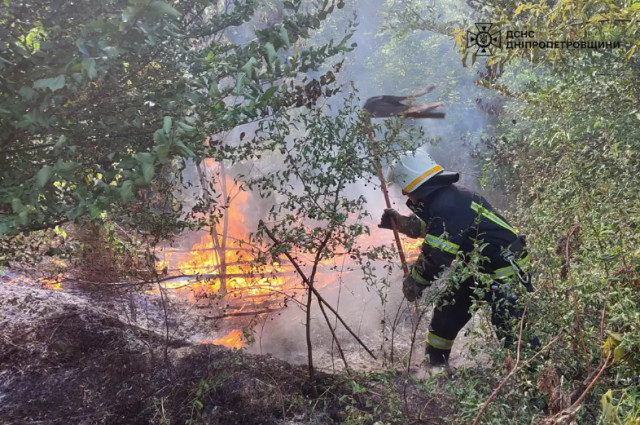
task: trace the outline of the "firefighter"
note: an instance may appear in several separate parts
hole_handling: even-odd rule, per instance
[[[490,303],[492,312],[492,323],[497,336],[508,347],[514,342],[513,321],[521,318],[521,310],[516,303],[517,297],[509,286],[521,284],[530,292],[532,288],[527,270],[529,259],[524,239],[483,197],[456,184],[459,178],[459,173],[447,172],[431,158],[424,148],[420,148],[414,153],[408,153],[392,166],[388,179],[400,186],[403,194],[408,197],[407,205],[414,214],[410,216],[403,216],[394,209],[385,209],[379,227],[391,229],[391,218],[395,219],[399,231],[412,238],[424,238],[420,255],[403,282],[403,293],[410,302],[420,298],[425,289],[430,288],[445,267],[451,265],[454,259],[464,262],[474,249],[474,245],[483,247],[479,255],[487,258],[480,266],[480,272],[490,276],[492,283],[488,288],[478,286],[479,280],[477,274],[453,286],[437,301],[427,337],[426,353],[432,366],[448,366],[448,360],[453,343],[458,333],[472,317],[470,310],[480,288],[485,295],[480,297]]]

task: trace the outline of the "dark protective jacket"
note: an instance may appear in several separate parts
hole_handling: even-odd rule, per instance
[[[417,205],[408,200],[407,205],[424,223],[426,234],[420,257],[411,274],[417,282],[427,285],[441,272],[443,267],[450,265],[458,252],[467,253],[473,251],[475,241],[479,245],[488,244],[480,253],[489,259],[483,266],[483,272],[490,274],[495,279],[507,278],[526,269],[529,259],[525,249],[523,238],[518,236],[518,232],[481,196],[458,185],[450,184],[446,185],[420,187],[413,195],[417,198]],[[509,253],[515,254],[509,258]]]

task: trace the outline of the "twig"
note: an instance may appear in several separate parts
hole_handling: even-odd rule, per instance
[[[409,372],[410,367],[411,363],[413,350],[417,334],[418,328],[423,317],[426,314],[428,305],[424,305],[423,304],[424,308],[420,308],[422,307],[420,304],[416,303],[416,309],[418,310],[417,319],[414,323],[412,323],[411,341],[410,345],[409,356],[407,364],[407,372]]]
[[[606,301],[605,302],[601,311],[600,332],[600,341],[604,340],[605,325],[606,309],[607,304]],[[611,281],[610,280],[607,286],[607,292],[605,298],[605,300],[607,300],[609,297],[611,285]],[[604,351],[602,348],[600,351],[600,359],[602,362]]]
[[[332,339],[336,344],[341,358],[345,366],[345,370],[347,371],[347,374],[351,376],[351,371],[345,356],[343,350],[335,332],[335,330],[332,326],[329,318],[325,311],[322,303],[318,303],[318,304],[327,324],[332,335]]]
[[[571,407],[573,408],[577,407],[584,398],[588,394],[595,384],[599,379],[607,367],[611,359],[613,354],[613,350],[611,350],[608,355],[605,361],[600,370],[595,377],[584,391],[577,400],[573,403]]]
[[[589,358],[584,340],[579,311],[576,292],[573,290],[572,295],[574,307],[574,317],[575,325],[580,341],[585,361],[586,369],[587,373],[590,374],[590,365]],[[565,258],[570,288],[573,287],[573,278],[571,273],[570,256],[570,243],[572,235],[580,230],[580,224],[577,220],[568,233],[565,244]]]
[[[395,336],[395,331],[398,325],[398,323],[404,302],[406,298],[404,296],[399,304],[392,325],[391,332],[391,346],[390,355],[391,365],[395,364],[394,363],[394,358]]]
[[[288,258],[304,282],[314,294],[320,303],[327,307],[336,317],[345,328],[372,358],[376,360],[376,356],[373,353],[351,328],[348,325],[337,311],[331,306],[317,290],[314,286],[309,286],[309,280],[298,264],[292,256],[287,250],[284,250],[283,254]],[[258,224],[263,227],[263,228],[271,240],[277,245],[282,245],[261,219]]]
[[[435,398],[430,398],[425,404],[421,410],[418,416],[418,421],[422,421],[423,420],[422,416],[429,405],[434,399]],[[424,419],[429,419],[427,418],[426,418]]]
[[[600,371],[601,361],[600,365],[591,371],[591,373],[577,385],[575,387],[569,396],[569,400],[571,400],[571,403],[578,399],[578,395],[581,394],[593,379],[596,374]]]
[[[560,339],[563,333],[563,330],[546,345],[528,360],[519,366],[520,358],[520,348],[523,325],[524,317],[524,313],[526,313],[526,307],[521,319],[520,330],[518,342],[517,357],[516,362],[513,368],[500,384],[492,393],[483,405],[481,409],[478,413],[472,425],[477,425],[482,415],[492,400],[496,397],[499,392],[505,385],[510,378],[526,367],[540,354],[552,346],[556,341]]]
[[[427,305],[423,305],[423,309],[416,301],[417,311],[418,309],[417,320],[412,325],[411,340],[410,342],[409,355],[407,363],[407,374],[409,374],[412,360],[413,349],[414,349],[416,337],[419,325],[423,317],[427,310]],[[407,396],[408,380],[405,380],[403,387],[403,396],[404,404],[406,412],[405,413],[408,418],[410,412],[408,398]]]
[[[249,316],[266,314],[282,310],[279,308],[274,308],[272,309],[256,310],[247,312],[227,313],[215,316],[203,316],[204,319],[209,320],[216,320],[230,317],[234,317]]]
[[[595,384],[599,379],[608,366],[613,354],[613,351],[610,351],[607,357],[604,362],[599,367],[595,376],[591,381],[587,387],[578,398],[572,405],[549,417],[540,422],[542,424],[556,424],[560,418],[574,415],[579,408],[582,401],[591,390]]]
[[[265,372],[265,375],[269,377],[274,383],[275,384],[275,388],[277,389],[280,396],[282,412],[282,418],[284,419],[286,418],[285,399],[285,398],[278,382],[274,377],[267,372]]]
[[[163,309],[165,326],[165,335],[164,354],[164,358],[166,364],[168,361],[169,333],[169,325],[167,308],[166,301],[166,296],[162,287],[158,279],[157,284],[159,290]]]
[[[523,311],[520,323],[519,334],[518,338],[517,351],[517,358],[514,367],[517,367],[520,360],[520,353],[522,337],[523,328],[524,320],[526,313],[527,309],[526,305]]]
[[[307,349],[308,359],[308,364],[309,380],[313,383],[315,379],[314,374],[312,346],[310,329],[311,327],[311,308],[313,292],[312,291],[313,286],[313,281],[308,281],[307,301],[306,304],[306,315],[305,332]]]

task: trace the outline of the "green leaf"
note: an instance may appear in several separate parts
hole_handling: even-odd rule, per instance
[[[75,162],[68,162],[60,161],[55,164],[54,169],[59,172],[63,174],[66,174],[74,172],[81,165]]]
[[[148,183],[151,181],[155,173],[155,168],[153,164],[151,163],[143,163],[142,166],[143,177],[145,182]]]
[[[120,53],[119,49],[115,47],[111,46],[107,46],[103,48],[102,49],[102,50],[110,60],[111,59],[118,57]]]
[[[70,220],[74,220],[84,213],[84,206],[82,205],[78,205],[78,206],[72,209],[66,213],[67,218]]]
[[[53,167],[47,165],[42,168],[38,172],[35,176],[35,181],[38,187],[44,187],[51,177],[53,173]]]
[[[241,67],[241,71],[242,71],[250,78],[252,77],[254,68],[258,65],[258,61],[253,57],[252,57]]]
[[[135,16],[137,12],[136,8],[130,6],[130,7],[125,8],[122,13],[122,21],[126,23],[132,20]]]
[[[127,180],[122,183],[122,184],[120,188],[120,196],[123,202],[127,202],[131,200],[133,197],[133,183],[131,180]]]
[[[274,95],[278,90],[278,86],[272,86],[264,92],[260,99],[261,104],[266,104]]]
[[[278,59],[276,52],[276,51],[273,44],[269,42],[267,42],[264,46],[267,61],[270,66]]]
[[[191,133],[195,131],[196,129],[196,128],[180,121],[178,121],[177,124],[180,129],[186,133]]]
[[[29,220],[29,213],[28,209],[23,209],[18,215],[17,222],[21,225],[25,226],[28,224]]]
[[[194,154],[183,142],[178,140],[173,144],[176,148],[176,150],[181,156],[190,158],[194,156]]]
[[[162,1],[152,1],[149,6],[149,10],[150,9],[156,12],[166,14],[172,16],[177,17],[181,16],[181,13],[167,3]]]
[[[96,78],[98,74],[96,68],[96,63],[95,59],[91,58],[86,58],[82,60],[82,69],[89,79],[92,80]]]
[[[153,137],[153,141],[157,144],[171,143],[170,142],[170,140],[166,133],[161,129],[159,129],[154,132]]]
[[[66,144],[67,140],[66,136],[62,135],[61,135],[58,140],[54,146],[54,151],[55,151],[61,148]]]
[[[32,88],[28,87],[24,86],[26,87],[22,87],[19,91],[20,96],[24,99],[27,100],[32,100],[36,93]]]
[[[33,83],[33,88],[40,89],[45,89],[47,88],[54,92],[64,87],[66,83],[66,78],[63,74],[53,78],[42,79],[38,80]]]
[[[281,25],[279,33],[279,38],[284,44],[288,49],[290,47],[290,43],[287,31],[285,27]]]
[[[245,73],[240,72],[237,77],[235,94],[242,95],[244,83]]]
[[[11,204],[13,212],[17,214],[18,213],[24,209],[24,206],[19,198],[13,198],[11,202]]]
[[[136,153],[135,158],[142,164],[153,164],[155,159],[154,155],[152,153],[148,152],[138,152],[140,153]]]
[[[163,119],[163,131],[167,134],[169,134],[171,130],[172,126],[172,118],[167,116],[166,115]]]
[[[101,214],[102,210],[102,209],[95,205],[91,206],[89,211],[90,217],[91,219],[95,219]]]
[[[165,164],[169,159],[169,154],[171,146],[170,142],[160,144],[156,145],[153,149],[157,156],[158,160],[161,164]]]

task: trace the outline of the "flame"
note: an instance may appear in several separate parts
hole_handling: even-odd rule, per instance
[[[236,349],[240,349],[243,345],[243,331],[235,329],[223,337],[213,340],[204,340],[200,339],[196,341],[201,344],[206,344],[221,345],[227,347]]]
[[[252,210],[251,193],[234,186],[225,188],[228,206],[223,217],[203,234],[197,242],[192,245],[188,252],[179,252],[166,249],[156,265],[158,272],[165,270],[170,274],[194,277],[162,283],[164,288],[171,289],[189,288],[192,292],[188,295],[193,301],[196,297],[214,294],[238,297],[242,296],[257,297],[269,296],[282,291],[286,281],[284,274],[291,274],[291,270],[286,270],[276,263],[267,267],[256,269],[250,247],[241,241],[248,239],[249,226],[248,219]],[[210,160],[204,160],[207,167],[214,167],[215,163]]]
[[[46,289],[57,290],[62,290],[62,283],[64,280],[65,276],[63,273],[59,273],[54,277],[49,277],[45,278],[45,277],[38,279],[37,281],[42,287]]]
[[[287,278],[297,274],[294,266],[287,261],[275,261],[269,265],[263,265],[257,270],[251,247],[241,241],[248,239],[248,234],[256,225],[251,219],[255,214],[255,207],[251,193],[231,183],[222,166],[211,159],[205,159],[205,166],[214,173],[217,168],[219,173],[216,177],[217,193],[222,194],[222,202],[227,206],[222,217],[210,226],[187,251],[169,248],[163,250],[156,265],[158,271],[166,271],[169,276],[181,276],[162,284],[164,288],[177,290],[188,289],[187,295],[193,303],[214,296],[219,300],[224,297],[227,309],[231,303],[235,313],[246,313],[250,302],[254,302],[253,307],[261,311],[265,310],[265,303],[280,300],[283,293],[291,295],[296,293],[302,283],[300,278]],[[342,267],[346,274],[351,266],[338,258],[349,258],[341,257],[322,259],[316,272],[314,285],[319,288],[330,285],[336,281],[336,267]],[[361,240],[362,245],[376,245],[393,243],[393,236],[391,232],[383,231],[373,231],[369,236]],[[403,239],[407,261],[417,260],[422,240]],[[312,264],[314,259],[312,254],[292,253],[302,264]],[[304,223],[303,217],[297,217],[298,223]],[[357,216],[351,213],[350,217],[355,220]]]

